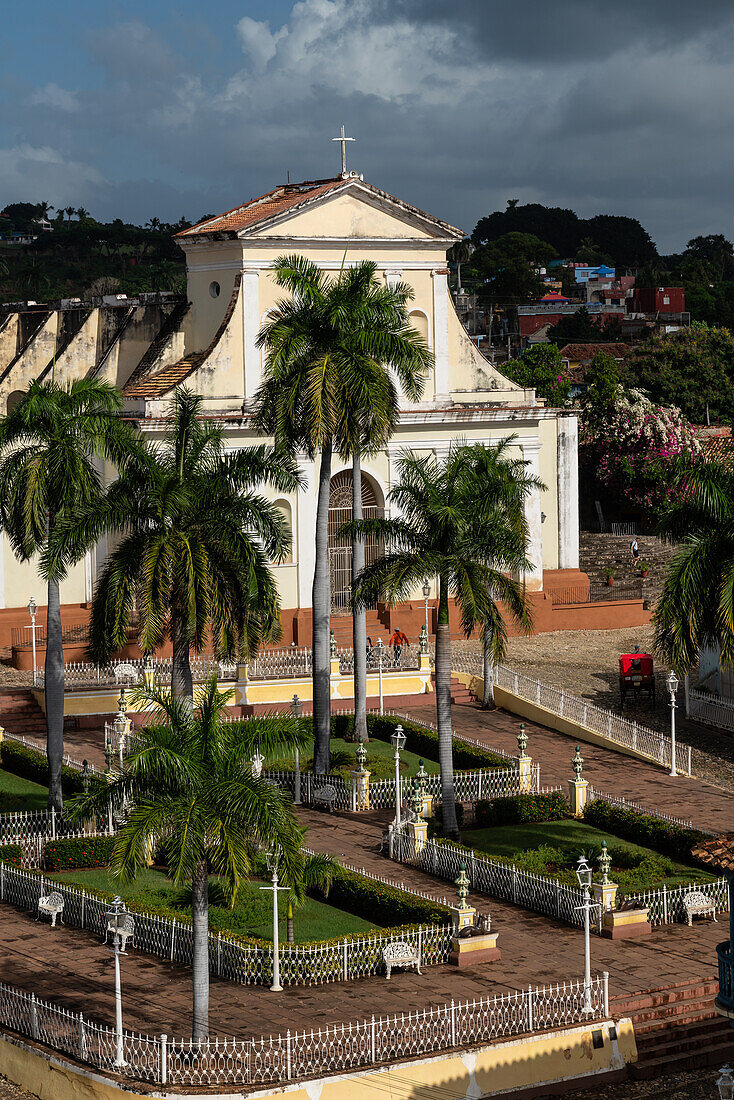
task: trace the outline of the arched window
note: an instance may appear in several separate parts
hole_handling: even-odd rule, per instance
[[[284,556],[278,564],[293,564],[293,540],[292,517],[292,511],[290,503],[284,499],[279,499],[274,502],[274,506],[280,513],[288,526],[289,548]]]
[[[409,320],[411,325],[420,335],[429,347],[431,346],[428,318],[424,311],[420,310],[412,310],[409,315]]]
[[[17,390],[8,395],[6,410],[8,414],[17,406],[22,399],[25,391],[21,390]]]

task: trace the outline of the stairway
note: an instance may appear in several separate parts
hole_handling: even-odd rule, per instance
[[[614,587],[625,588],[639,582],[639,574],[633,567],[629,550],[631,538],[626,536],[616,536],[606,533],[581,531],[579,542],[579,568],[588,575],[592,585],[604,584],[606,580],[606,570],[611,569],[614,574]],[[655,602],[660,595],[668,562],[675,551],[674,547],[663,543],[655,536],[637,536],[640,560],[649,563],[648,577],[643,580],[643,591],[645,598]]]
[[[331,614],[331,629],[333,630],[336,643],[339,648],[352,648],[353,638],[352,615],[339,615]],[[367,636],[371,638],[373,645],[377,643],[378,638],[382,638],[383,643],[386,647],[390,635],[375,609],[371,609],[366,612],[367,629],[366,630]]]
[[[666,1074],[719,1065],[734,1058],[734,1031],[728,1021],[716,1013],[713,1004],[718,988],[718,981],[683,983],[630,995],[620,995],[611,999],[610,1008],[613,1017],[630,1016],[633,1022],[638,1052],[638,1061],[629,1066],[630,1077],[637,1079],[653,1079]]]
[[[46,721],[42,710],[35,700],[30,690],[13,688],[0,692],[0,725],[13,735],[45,740],[46,734]]]

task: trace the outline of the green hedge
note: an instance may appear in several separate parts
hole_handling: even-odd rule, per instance
[[[438,760],[438,735],[436,731],[412,721],[393,716],[367,714],[367,720],[369,737],[388,742],[398,724],[402,725],[406,738],[406,749],[415,754],[436,761]],[[506,759],[480,747],[453,738],[453,762],[456,770],[473,770],[481,768],[506,768],[510,765]],[[332,717],[332,736],[343,737],[353,729],[354,716],[338,715]]]
[[[45,786],[49,784],[49,766],[45,753],[21,743],[4,740],[0,745],[0,766],[7,771]],[[62,789],[65,797],[81,792],[83,788],[80,772],[62,764]]]
[[[23,850],[19,845],[13,844],[0,845],[0,862],[14,866],[21,866],[23,862]]]
[[[558,820],[569,816],[569,807],[561,791],[544,794],[522,794],[490,800],[483,800],[477,803],[475,809],[475,823],[472,828],[481,828],[505,825]]]
[[[448,907],[410,894],[390,885],[369,879],[340,866],[335,869],[334,879],[326,897],[321,891],[308,891],[311,895],[368,921],[374,921],[381,926],[428,924],[446,924],[451,917]]]
[[[583,818],[586,823],[642,846],[650,848],[662,854],[687,862],[697,862],[691,855],[691,848],[706,838],[706,834],[693,829],[688,829],[632,810],[619,808],[601,799],[596,799],[585,807]]]
[[[89,837],[62,839],[48,842],[44,845],[42,855],[42,866],[49,871],[65,871],[109,866],[113,855],[116,837]]]

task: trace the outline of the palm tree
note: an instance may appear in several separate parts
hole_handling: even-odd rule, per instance
[[[518,567],[518,533],[508,526],[502,508],[479,510],[476,505],[477,448],[453,443],[445,460],[404,452],[398,462],[399,482],[391,491],[389,500],[397,506],[402,518],[363,521],[358,527],[365,533],[379,534],[389,547],[382,556],[364,570],[353,595],[356,602],[366,604],[382,596],[391,602],[408,599],[428,575],[438,576],[438,611],[435,668],[437,717],[444,830],[452,837],[458,836],[453,775],[451,708],[451,640],[449,620],[449,600],[452,595],[460,611],[462,628],[467,637],[477,624],[496,623],[500,616],[495,600],[503,602],[515,620],[526,626],[530,618],[522,585],[507,575]]]
[[[527,568],[526,553],[528,529],[524,506],[526,496],[534,489],[544,489],[542,482],[526,472],[527,463],[521,458],[512,458],[506,452],[516,443],[516,436],[511,436],[492,446],[478,445],[472,448],[469,456],[476,485],[475,502],[479,523],[485,521],[501,525],[504,548],[503,560],[507,569],[514,553],[515,561],[511,568],[517,574]],[[507,634],[505,621],[496,604],[492,603],[490,610],[492,614],[483,627],[483,710],[494,706],[494,668],[503,660],[506,650]],[[530,630],[530,617],[526,616],[517,620],[523,630]]]
[[[221,426],[199,418],[203,397],[179,388],[172,402],[171,421],[162,442],[135,449],[122,464],[119,478],[110,486],[101,505],[77,518],[67,538],[85,543],[105,532],[118,532],[122,539],[110,555],[98,581],[91,614],[90,654],[97,663],[107,663],[112,652],[124,645],[136,611],[139,617],[139,642],[144,654],[153,653],[169,637],[172,643],[172,691],[192,703],[193,687],[190,658],[192,647],[200,653],[211,636],[217,653],[230,658],[253,650],[259,643],[280,633],[279,598],[267,561],[281,559],[288,546],[288,531],[279,511],[259,493],[262,485],[269,483],[282,493],[298,489],[299,481],[290,459],[276,456],[264,445],[226,453]]]
[[[63,386],[52,380],[41,383],[32,381],[22,399],[0,422],[0,520],[16,555],[24,562],[41,553],[41,573],[47,583],[47,633],[45,667],[45,696],[49,774],[49,807],[62,810],[61,772],[63,752],[64,670],[59,586],[69,565],[81,559],[94,540],[77,537],[72,545],[64,536],[79,506],[95,510],[102,492],[94,457],[121,461],[130,443],[130,431],[118,416],[121,401],[118,392],[106,382],[84,378]]]
[[[280,876],[283,885],[290,886],[287,902],[287,942],[291,944],[295,943],[294,926],[294,910],[301,908],[305,901],[308,889],[318,889],[327,897],[338,865],[333,857],[324,853],[316,853],[309,855],[301,852],[300,865],[294,862],[291,869],[285,869]]]
[[[455,243],[448,251],[448,260],[456,264],[457,272],[457,293],[462,293],[462,283],[461,270],[462,264],[468,262],[476,248],[470,238],[466,238],[461,241]]]
[[[330,723],[329,641],[330,625],[330,587],[328,545],[328,518],[333,452],[352,456],[355,470],[353,505],[361,515],[361,450],[389,437],[397,418],[397,391],[384,364],[391,364],[405,392],[416,400],[422,390],[421,373],[430,363],[430,354],[416,332],[409,327],[405,306],[410,296],[409,287],[385,288],[375,282],[375,264],[364,262],[343,270],[331,281],[320,267],[296,255],[281,257],[274,263],[275,281],[292,295],[279,303],[260,332],[258,344],[266,349],[264,380],[256,401],[256,416],[261,429],[275,434],[276,446],[292,453],[302,449],[312,461],[320,453],[315,541],[316,555],[312,594],[313,636],[314,771],[321,775],[328,770]],[[355,685],[366,684],[366,631],[359,617],[354,629]],[[363,560],[364,549],[356,546],[357,563]]]
[[[226,707],[233,693],[221,694],[215,676],[197,694],[196,708],[191,712],[183,700],[164,690],[142,690],[135,693],[135,704],[155,709],[150,720],[140,731],[136,749],[126,759],[124,771],[110,784],[99,784],[70,804],[71,814],[79,820],[105,815],[111,798],[113,805],[132,807],[118,833],[110,870],[124,881],[132,879],[160,843],[165,853],[169,876],[175,885],[191,884],[193,936],[193,1038],[207,1038],[209,1005],[208,890],[210,872],[220,878],[232,903],[242,883],[250,877],[257,851],[274,846],[280,862],[294,882],[299,880],[301,833],[287,795],[254,771],[251,762],[256,751],[264,755],[298,743],[295,724],[284,718],[237,722],[226,721]]]
[[[76,208],[70,206],[65,207],[67,208],[63,208],[63,213],[66,213],[70,223],[72,217],[76,212]]]
[[[721,662],[734,662],[734,471],[719,463],[695,461],[679,464],[670,504],[658,523],[658,534],[678,547],[669,563],[662,594],[653,615],[656,648],[681,672],[697,663],[700,648],[719,648]]]

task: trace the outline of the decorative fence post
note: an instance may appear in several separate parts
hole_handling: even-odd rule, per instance
[[[520,723],[520,731],[517,736],[518,750],[518,760],[519,788],[522,793],[531,793],[532,787],[532,757],[525,752],[528,744],[528,738],[525,729],[525,723]]]
[[[428,823],[422,815],[423,799],[418,784],[415,779],[411,786],[411,791],[408,799],[412,815],[405,823],[405,832],[411,843],[411,858],[418,859],[428,840]]]
[[[572,816],[582,818],[588,795],[588,782],[582,777],[583,759],[580,752],[580,748],[577,744],[575,754],[572,760],[574,779],[569,781],[569,799]]]
[[[160,1035],[160,1062],[159,1075],[161,1084],[167,1084],[167,1036],[165,1033]]]
[[[351,772],[352,778],[351,805],[352,813],[368,811],[370,807],[369,788],[369,780],[371,773],[365,766],[367,758],[367,751],[364,745],[361,734],[356,751],[356,768]]]

